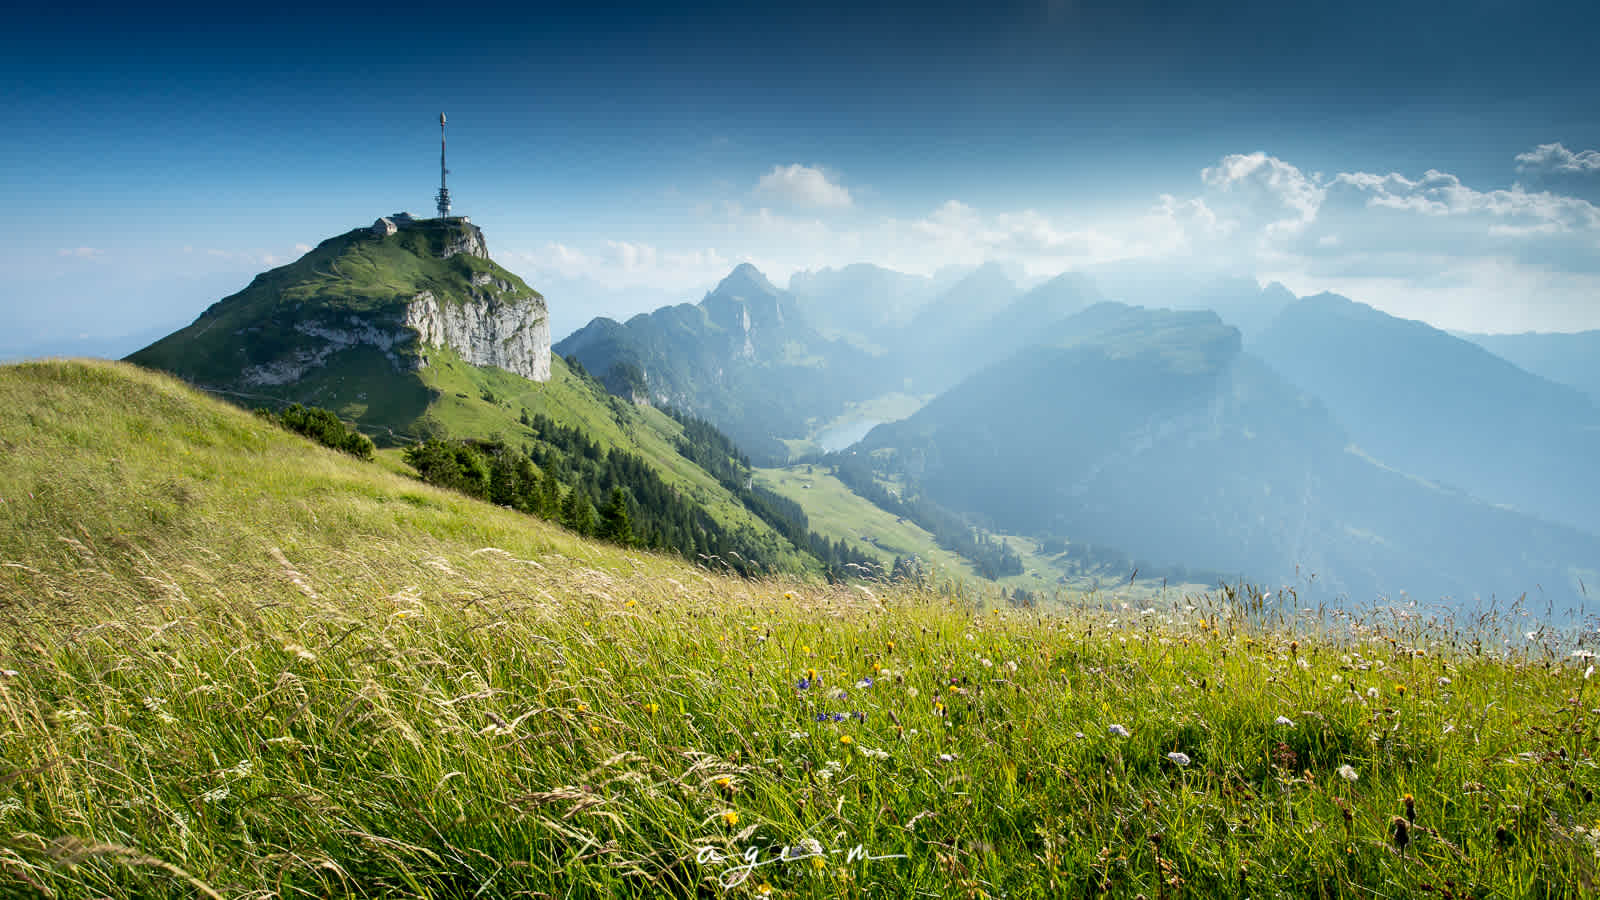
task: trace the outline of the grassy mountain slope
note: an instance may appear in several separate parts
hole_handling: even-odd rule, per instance
[[[1201,598],[1145,611],[1081,609],[1068,618],[973,610],[942,595],[725,579],[661,558],[577,541],[558,530],[314,446],[167,378],[121,365],[61,362],[0,368],[0,747],[0,895],[154,898],[245,896],[569,897],[941,897],[1417,895],[1448,882],[1455,896],[1584,896],[1596,876],[1586,801],[1600,786],[1590,757],[1600,721],[1585,713],[1583,663],[1547,631],[1497,650],[1510,632],[1463,636],[1458,623],[1389,616],[1284,628],[1259,597]]]
[[[492,295],[498,293],[495,281],[511,285],[507,295],[539,297],[526,283],[491,260],[461,251],[442,259],[447,247],[472,240],[472,225],[423,225],[378,239],[363,227],[326,240],[296,261],[259,275],[243,290],[216,303],[190,325],[129,356],[129,361],[176,374],[207,387],[252,391],[277,396],[286,393],[279,385],[249,384],[245,374],[253,368],[272,365],[312,342],[304,328],[310,324],[323,329],[370,328],[397,332],[407,302],[423,291],[431,292],[443,305],[463,303],[473,289]],[[375,367],[373,357],[388,361],[376,347],[363,346],[342,352],[354,355],[349,366],[365,372]],[[419,348],[402,342],[390,351],[397,360],[413,360]],[[342,359],[328,361],[331,372],[347,367]]]
[[[796,572],[820,566],[753,513],[712,476],[676,452],[679,424],[656,410],[622,401],[553,358],[549,381],[535,382],[503,369],[469,364],[452,347],[418,347],[416,332],[403,324],[406,304],[426,290],[446,306],[467,302],[539,298],[523,281],[486,258],[481,232],[466,223],[425,221],[385,237],[361,228],[328,240],[292,264],[261,274],[244,290],[213,305],[195,323],[130,356],[130,361],[173,373],[244,406],[278,407],[293,402],[327,408],[357,423],[381,445],[390,447],[432,437],[501,440],[516,451],[539,438],[528,420],[543,415],[562,426],[580,429],[605,452],[614,449],[639,458],[685,499],[705,510],[726,533],[738,533],[742,555],[762,565]]]

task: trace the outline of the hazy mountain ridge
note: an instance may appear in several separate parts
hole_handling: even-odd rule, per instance
[[[1600,535],[1600,420],[1600,411],[1590,396],[1523,370],[1487,350],[1418,321],[1400,319],[1337,295],[1324,294],[1305,298],[1286,308],[1262,336],[1257,351],[1291,382],[1319,397],[1349,430],[1353,440],[1376,459],[1403,471],[1456,486],[1488,502],[1511,505],[1527,513]]]
[[[1003,529],[1115,546],[1158,563],[1199,566],[1364,600],[1405,591],[1428,597],[1508,596],[1542,588],[1575,603],[1578,572],[1600,561],[1600,540],[1390,471],[1346,449],[1345,429],[1316,399],[1297,390],[1242,348],[1238,332],[1210,313],[1154,311],[1102,303],[1067,321],[1051,343],[1035,345],[973,376],[905,421],[873,430],[861,450],[886,454],[886,469],[909,476],[938,503],[979,514]]]
[[[870,396],[884,369],[876,357],[846,342],[825,338],[809,323],[793,293],[775,287],[750,264],[741,264],[697,305],[681,304],[633,317],[626,324],[598,318],[555,346],[556,353],[575,358],[617,393],[689,411],[712,420],[757,459],[782,459],[788,451],[775,438],[803,435],[809,419],[835,416],[848,401]]]
[[[1529,372],[1587,393],[1593,402],[1600,405],[1600,329],[1574,333],[1477,334],[1461,332],[1450,332],[1455,336],[1475,343]]]

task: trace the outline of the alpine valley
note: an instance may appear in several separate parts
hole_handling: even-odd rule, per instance
[[[747,572],[813,571],[839,578],[941,572],[961,580],[999,581],[1016,603],[1033,603],[1064,587],[1088,590],[1114,583],[1201,587],[1243,581],[1287,589],[1305,603],[1367,604],[1404,597],[1463,609],[1531,596],[1560,618],[1581,603],[1600,566],[1600,482],[1590,461],[1600,455],[1600,419],[1592,395],[1528,371],[1477,343],[1331,295],[1298,298],[1275,283],[1106,266],[1035,282],[995,264],[919,277],[867,264],[795,274],[786,290],[743,262],[698,302],[666,306],[623,322],[598,317],[551,348],[546,298],[490,258],[483,232],[466,220],[399,216],[328,239],[296,262],[265,273],[181,330],[128,357],[246,406],[327,408],[373,438],[388,464],[583,531]],[[1522,350],[1552,373],[1575,370],[1552,350]]]

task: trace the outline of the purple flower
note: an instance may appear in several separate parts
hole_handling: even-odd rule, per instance
[[[819,722],[823,722],[828,721],[829,717],[828,713],[822,712],[818,712],[815,716],[815,721]]]
[[[832,720],[835,722],[842,722],[846,720],[845,714],[840,712],[836,712],[832,714]]]
[[[811,681],[807,678],[801,677],[797,683],[797,688],[800,690],[807,690],[811,685]]]

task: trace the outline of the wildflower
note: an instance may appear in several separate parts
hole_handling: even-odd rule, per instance
[[[1131,736],[1129,730],[1120,724],[1111,724],[1108,729],[1109,733],[1120,737],[1127,738]]]
[[[1587,667],[1584,673],[1584,679],[1587,680],[1595,673],[1596,667],[1592,664]]]
[[[1287,727],[1295,727],[1295,723],[1287,717],[1279,714],[1274,721],[1275,726],[1276,725]]]
[[[1341,778],[1350,782],[1354,782],[1358,780],[1359,776],[1355,769],[1350,764],[1343,764],[1338,768],[1337,773]]]
[[[805,680],[812,683],[817,682],[818,678],[816,671],[814,669],[808,668],[806,671]]]
[[[717,777],[714,782],[718,788],[726,792],[731,792],[733,788],[733,783],[731,778],[727,776]]]
[[[774,889],[769,883],[764,881],[756,889],[757,894],[764,896],[772,894]]]
[[[1407,690],[1405,685],[1401,684],[1397,684],[1395,687],[1395,690],[1398,695],[1403,698]]]
[[[981,658],[980,663],[986,668],[993,668],[993,663],[990,659],[986,658]]]
[[[842,722],[846,720],[846,715],[841,712],[833,712],[830,717],[833,722]]]
[[[807,690],[811,687],[811,682],[808,678],[802,677],[797,681],[797,689],[802,691]]]
[[[853,743],[853,738],[848,734],[844,734],[840,736],[839,743],[847,746]]]
[[[637,601],[634,599],[629,599],[624,603],[625,608],[632,608],[637,605]]]
[[[588,727],[590,727],[591,734],[597,736],[601,734],[602,730],[601,726],[598,724],[592,724]]]
[[[1437,682],[1440,687],[1445,687],[1451,685],[1451,679],[1444,676],[1438,678]]]
[[[1169,760],[1181,767],[1188,766],[1192,761],[1190,757],[1182,752],[1170,752],[1166,755]]]
[[[956,754],[945,753],[943,754],[939,754],[938,759],[944,763],[953,763],[958,758]]]
[[[737,826],[740,820],[738,813],[731,810],[725,812],[721,815],[721,819],[724,825],[728,827],[732,827]]]
[[[800,649],[802,654],[808,656],[812,655],[812,648],[809,647],[809,645],[802,645]]]
[[[858,752],[863,755],[876,760],[885,760],[889,758],[889,753],[883,749],[862,748],[858,748]]]
[[[659,704],[652,702],[645,704],[643,708],[648,715],[655,715],[659,710]]]
[[[1407,792],[1402,798],[1408,822],[1414,823],[1415,819],[1414,801],[1414,796]]]
[[[869,676],[858,681],[855,686],[858,689],[864,689],[872,687],[873,681]]]
[[[886,642],[886,652],[892,654],[895,649],[895,644],[893,640]]]
[[[1403,857],[1407,845],[1410,843],[1409,825],[1405,819],[1400,817],[1394,817],[1391,823],[1391,827],[1394,845]]]
[[[1370,699],[1376,700],[1379,696],[1379,690],[1375,687],[1369,687],[1365,695]]]

